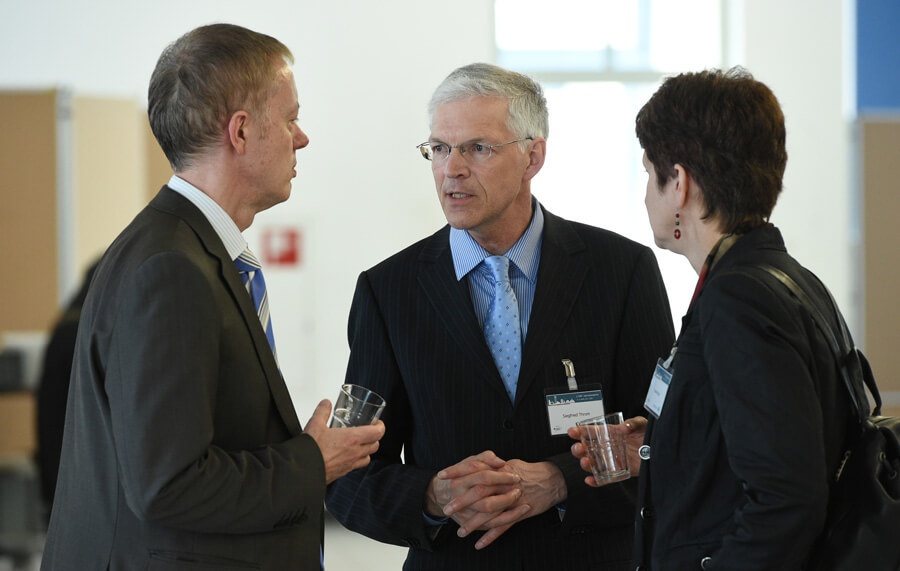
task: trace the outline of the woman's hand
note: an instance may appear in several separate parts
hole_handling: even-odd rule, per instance
[[[638,451],[643,444],[648,420],[644,417],[638,416],[626,420],[624,424],[626,431],[626,441],[629,471],[632,477],[638,476],[640,471],[641,459]],[[579,459],[581,468],[590,474],[585,479],[586,484],[593,487],[600,487],[606,483],[598,483],[591,473],[591,461],[587,454],[587,448],[582,442],[581,438],[585,428],[576,426],[568,429],[568,435],[577,442],[572,445],[571,450],[573,456]]]

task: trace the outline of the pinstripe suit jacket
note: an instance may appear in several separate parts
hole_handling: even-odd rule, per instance
[[[67,413],[59,480],[42,565],[42,570],[138,570],[167,571],[255,569],[277,571],[318,569],[325,485],[324,463],[316,443],[304,434],[249,295],[217,234],[197,207],[165,186],[108,249],[94,276],[80,322]]]
[[[572,440],[565,436],[550,436],[543,389],[566,386],[562,359],[572,359],[580,383],[602,383],[606,410],[623,411],[627,417],[640,413],[655,361],[671,347],[673,332],[668,302],[655,258],[650,249],[610,232],[561,219],[545,211],[545,224],[537,285],[521,367],[515,404],[510,402],[474,314],[467,283],[454,277],[448,226],[360,275],[349,319],[350,360],[345,381],[371,387],[389,402],[383,417],[388,430],[370,466],[354,472],[329,486],[327,508],[348,528],[384,542],[411,547],[404,569],[625,569],[631,557],[634,511],[631,482],[596,490],[583,484],[584,474],[569,451]],[[563,471],[569,491],[563,522],[556,508],[518,523],[485,550],[473,549],[479,532],[461,540],[452,521],[435,532],[424,523],[423,504],[429,481],[439,470],[485,450],[493,450],[502,458],[553,462]]]

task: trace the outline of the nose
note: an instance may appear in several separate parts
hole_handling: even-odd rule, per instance
[[[295,151],[305,147],[309,144],[309,139],[305,132],[297,125],[295,127],[296,129],[293,140]]]
[[[468,168],[468,163],[465,157],[459,148],[452,148],[447,158],[442,161],[442,167],[446,176],[455,178],[464,175]]]

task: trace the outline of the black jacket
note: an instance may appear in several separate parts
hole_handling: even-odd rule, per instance
[[[541,259],[515,403],[510,402],[475,315],[466,279],[456,281],[446,227],[360,275],[350,317],[349,336],[351,351],[346,381],[369,386],[388,400],[383,419],[388,429],[371,464],[336,481],[328,490],[327,507],[345,526],[377,540],[411,547],[405,570],[463,570],[630,569],[634,512],[633,498],[624,492],[634,481],[598,490],[584,485],[585,474],[569,451],[573,441],[564,435],[551,437],[543,389],[567,385],[561,359],[572,359],[579,383],[601,382],[607,410],[639,415],[657,355],[670,348],[673,337],[671,315],[656,260],[650,249],[612,233],[561,219],[545,211]],[[480,533],[458,539],[456,523],[447,523],[432,540],[422,513],[428,481],[440,470],[488,449],[502,458],[554,462],[565,475],[569,493],[563,522],[555,508],[520,522],[482,551],[473,547]]]
[[[674,372],[660,417],[651,422],[647,437],[652,457],[642,465],[638,550],[643,568],[655,571],[701,569],[701,560],[708,558],[703,569],[753,570],[800,569],[824,523],[829,482],[840,456],[849,417],[848,399],[826,341],[811,317],[782,286],[748,274],[746,268],[763,263],[785,270],[828,315],[833,316],[825,290],[815,277],[787,253],[779,230],[769,225],[742,236],[713,267],[692,308],[684,319],[673,364]]]

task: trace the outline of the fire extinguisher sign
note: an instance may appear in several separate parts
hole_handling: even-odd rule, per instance
[[[299,266],[302,262],[302,238],[300,230],[294,227],[276,227],[263,229],[262,238],[263,261],[268,266],[278,265],[283,266]]]

